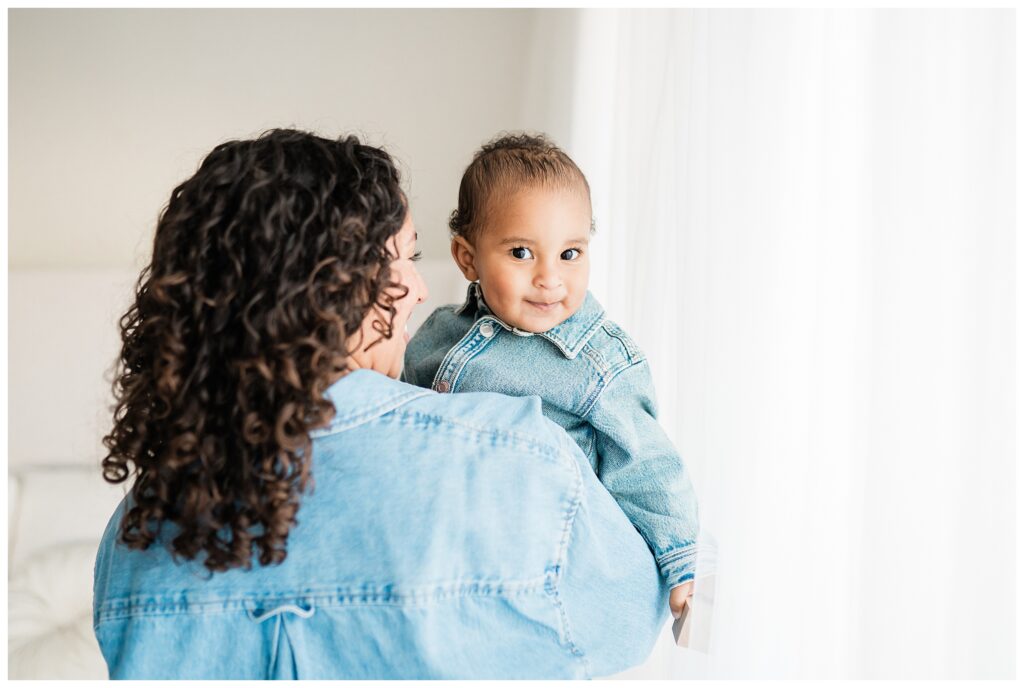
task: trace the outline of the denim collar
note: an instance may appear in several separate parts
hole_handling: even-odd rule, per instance
[[[485,316],[493,319],[506,329],[520,336],[538,336],[551,342],[568,359],[574,359],[600,327],[604,319],[604,309],[588,290],[582,306],[570,317],[558,325],[544,332],[538,333],[524,332],[501,321],[487,306],[481,294],[478,282],[471,282],[468,287],[466,301],[455,313],[460,314],[468,314],[473,316],[475,321]]]

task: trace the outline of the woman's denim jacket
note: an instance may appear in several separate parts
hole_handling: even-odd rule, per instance
[[[582,453],[561,428],[543,417],[538,398],[516,399],[494,394],[440,395],[363,369],[342,378],[326,392],[337,412],[330,426],[314,433],[312,457],[313,490],[302,495],[297,520],[287,539],[287,559],[280,565],[208,574],[198,562],[175,561],[165,547],[177,530],[165,523],[156,543],[147,550],[130,550],[117,541],[125,501],[115,512],[102,539],[95,567],[93,626],[112,678],[581,678],[616,673],[645,660],[667,619],[667,588],[644,541],[593,474]]]
[[[673,586],[694,578],[699,530],[697,499],[683,461],[657,421],[654,388],[646,358],[629,336],[610,319],[590,292],[579,310],[561,324],[545,332],[532,335],[505,324],[488,309],[475,282],[470,284],[464,305],[439,307],[419,328],[407,347],[403,380],[441,392],[497,392],[515,396],[540,395],[544,414],[562,426],[583,450],[596,474],[649,544],[668,583]]]

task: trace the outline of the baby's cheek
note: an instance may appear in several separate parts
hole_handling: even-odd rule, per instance
[[[506,279],[495,284],[492,290],[495,292],[493,300],[497,307],[506,311],[513,307],[517,300],[517,290],[516,286],[512,280]],[[485,289],[485,299],[489,298]]]
[[[583,305],[586,295],[586,287],[584,284],[582,288],[577,290],[573,293],[570,308],[575,313]]]

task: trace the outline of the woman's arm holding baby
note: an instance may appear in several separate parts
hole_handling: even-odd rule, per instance
[[[675,588],[672,592],[673,614],[678,613],[684,599],[691,591],[695,571],[699,517],[697,499],[688,473],[681,457],[658,422],[653,383],[646,360],[640,360],[628,366],[609,381],[589,411],[587,419],[595,431],[598,477],[649,544],[668,583]],[[677,587],[689,582],[690,588]]]

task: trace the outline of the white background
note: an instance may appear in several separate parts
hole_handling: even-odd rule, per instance
[[[73,318],[96,312],[112,328],[114,289],[146,260],[155,220],[170,192],[216,143],[278,126],[308,127],[328,136],[353,131],[397,155],[406,177],[437,303],[459,291],[447,260],[447,223],[463,167],[479,144],[504,129],[546,130],[576,158],[591,182],[597,226],[593,291],[652,358],[663,423],[683,453],[701,500],[702,521],[720,544],[710,655],[674,651],[663,641],[637,676],[759,678],[1009,678],[1015,669],[1015,465],[1011,391],[1015,373],[1013,152],[1015,147],[1013,14],[995,11],[617,11],[511,10],[126,11],[12,10],[9,16],[9,265],[19,284],[109,285],[52,301],[68,311],[44,323],[32,290],[11,293],[10,461],[94,464],[102,431],[103,361],[111,359],[112,331]],[[54,413],[68,419],[65,433],[46,432]]]

